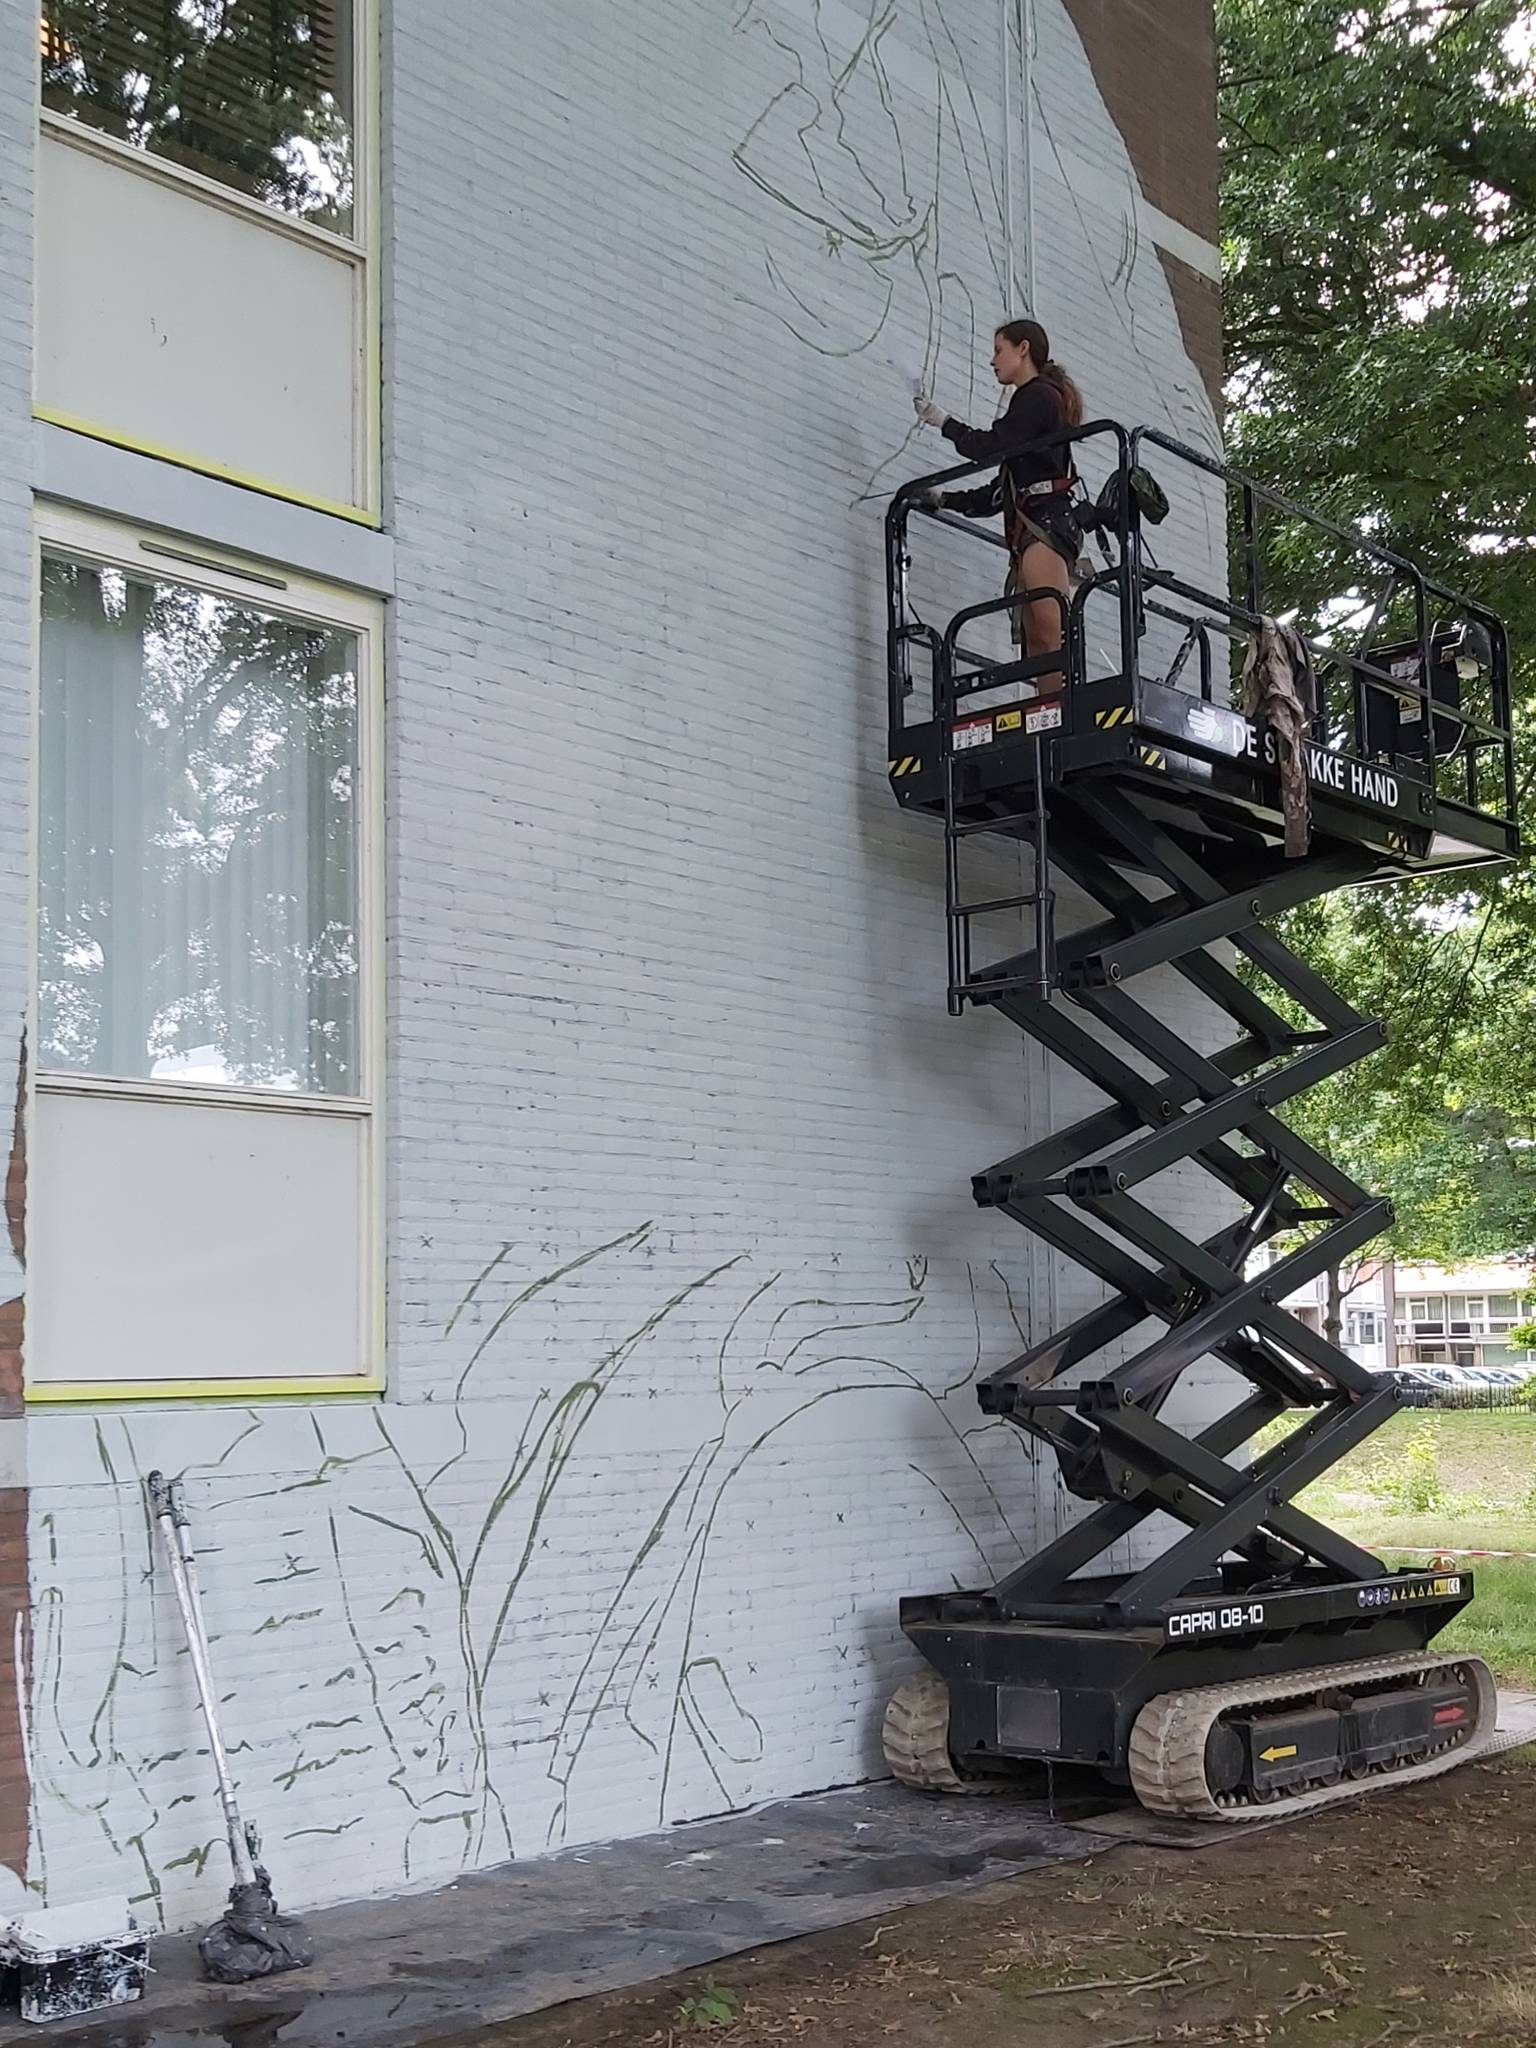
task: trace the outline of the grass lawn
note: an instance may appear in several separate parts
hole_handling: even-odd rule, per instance
[[[1451,1499],[1495,1502],[1507,1513],[1515,1513],[1536,1484],[1536,1414],[1513,1410],[1477,1411],[1404,1410],[1327,1475],[1326,1490],[1338,1498],[1370,1493],[1372,1479],[1401,1454],[1410,1437],[1421,1434],[1433,1439],[1441,1482]],[[1536,1520],[1535,1502],[1523,1516],[1528,1525]]]
[[[1435,1641],[1436,1647],[1458,1648],[1484,1657],[1497,1676],[1514,1684],[1536,1685],[1536,1559],[1478,1559],[1471,1562],[1476,1588],[1473,1601]],[[1401,1560],[1422,1565],[1423,1558]]]
[[[1423,1552],[1447,1548],[1486,1551],[1509,1551],[1529,1553],[1536,1559],[1536,1519],[1504,1518],[1493,1512],[1463,1513],[1454,1508],[1416,1515],[1346,1508],[1334,1501],[1324,1511],[1315,1499],[1308,1499],[1306,1507],[1347,1532],[1366,1547],[1379,1551]]]
[[[1483,1655],[1501,1679],[1536,1685],[1536,1415],[1517,1411],[1404,1411],[1301,1497],[1299,1503],[1390,1562],[1423,1566],[1423,1552],[1440,1548],[1526,1552],[1529,1556],[1469,1559],[1478,1589],[1473,1603],[1436,1641]]]

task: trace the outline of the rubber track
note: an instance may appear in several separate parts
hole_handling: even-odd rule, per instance
[[[1009,1789],[1001,1780],[964,1779],[956,1769],[948,1747],[949,1704],[947,1683],[935,1672],[923,1672],[903,1683],[889,1699],[882,1725],[882,1741],[885,1759],[896,1780],[914,1789],[961,1795],[982,1795]]]
[[[1274,1819],[1357,1797],[1383,1788],[1434,1777],[1459,1764],[1496,1727],[1497,1693],[1492,1673],[1482,1659],[1425,1652],[1280,1674],[1260,1685],[1240,1683],[1165,1694],[1152,1699],[1139,1713],[1131,1734],[1129,1760],[1132,1783],[1142,1804],[1154,1812],[1226,1823]],[[1472,1724],[1438,1752],[1419,1761],[1263,1801],[1222,1805],[1206,1786],[1205,1751],[1209,1730],[1220,1715],[1233,1708],[1308,1697],[1350,1683],[1441,1672],[1467,1674],[1475,1685],[1477,1708]]]

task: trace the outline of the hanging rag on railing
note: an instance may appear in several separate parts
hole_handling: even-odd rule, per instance
[[[1307,729],[1316,711],[1316,683],[1309,649],[1294,628],[1266,615],[1250,636],[1241,683],[1240,708],[1245,716],[1265,722],[1274,734],[1285,824],[1285,855],[1298,858],[1308,852],[1311,830],[1311,808],[1306,746]]]

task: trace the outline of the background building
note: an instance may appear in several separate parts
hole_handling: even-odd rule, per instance
[[[1344,1268],[1342,1275],[1338,1342],[1357,1362],[1372,1371],[1387,1371],[1397,1363],[1395,1334],[1396,1317],[1401,1307],[1396,1294],[1401,1271],[1388,1259]],[[1284,1305],[1320,1335],[1327,1332],[1329,1304],[1329,1277],[1325,1274],[1284,1296]],[[1255,1270],[1273,1259],[1255,1260]]]
[[[1493,1261],[1455,1269],[1404,1265],[1397,1268],[1397,1334],[1400,1362],[1405,1365],[1443,1365],[1479,1368],[1528,1362],[1531,1352],[1508,1344],[1509,1329],[1533,1317],[1533,1294],[1529,1262]]]
[[[1056,1528],[1068,1505],[1006,1427],[980,1427],[971,1378],[1071,1312],[1081,1285],[969,1202],[968,1175],[1077,1106],[1078,1085],[1021,1060],[1007,1026],[946,1020],[940,846],[886,789],[880,505],[894,483],[943,459],[913,428],[906,372],[975,420],[991,416],[990,328],[1025,304],[1045,319],[1091,408],[1218,446],[1214,76],[1210,0],[761,0],[517,9],[418,1],[281,0],[169,9],[140,0],[44,0],[0,0],[0,1003],[8,1150],[0,1370],[0,1904],[125,1891],[172,1923],[206,1916],[223,1887],[209,1772],[141,1489],[149,1468],[186,1473],[238,1769],[288,1902],[301,1906],[859,1777],[878,1769],[878,1711],[909,1659],[894,1618],[903,1591],[986,1577]],[[1210,576],[1222,521],[1189,496],[1157,536],[1160,558]],[[1207,1025],[1174,987],[1167,1009],[1195,1037]]]

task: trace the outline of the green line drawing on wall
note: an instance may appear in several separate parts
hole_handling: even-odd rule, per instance
[[[978,344],[1008,299],[1007,269],[1001,253],[1003,214],[995,150],[958,41],[936,0],[903,9],[895,0],[870,0],[861,32],[846,55],[833,50],[819,0],[813,0],[810,35],[798,39],[761,0],[748,0],[733,23],[733,33],[772,50],[781,80],[731,150],[731,164],[773,208],[773,231],[763,250],[764,312],[815,354],[830,359],[908,356],[931,384],[941,355],[960,364],[968,404],[977,400]],[[932,90],[911,135],[904,127],[882,45],[906,25],[932,64]],[[987,273],[995,307],[984,314],[976,306],[976,282],[948,255],[949,213],[959,204],[980,228],[973,263]],[[919,429],[905,425],[896,444],[865,475],[853,502],[874,496],[885,472],[908,453]],[[958,328],[946,348],[946,320],[958,314]]]

